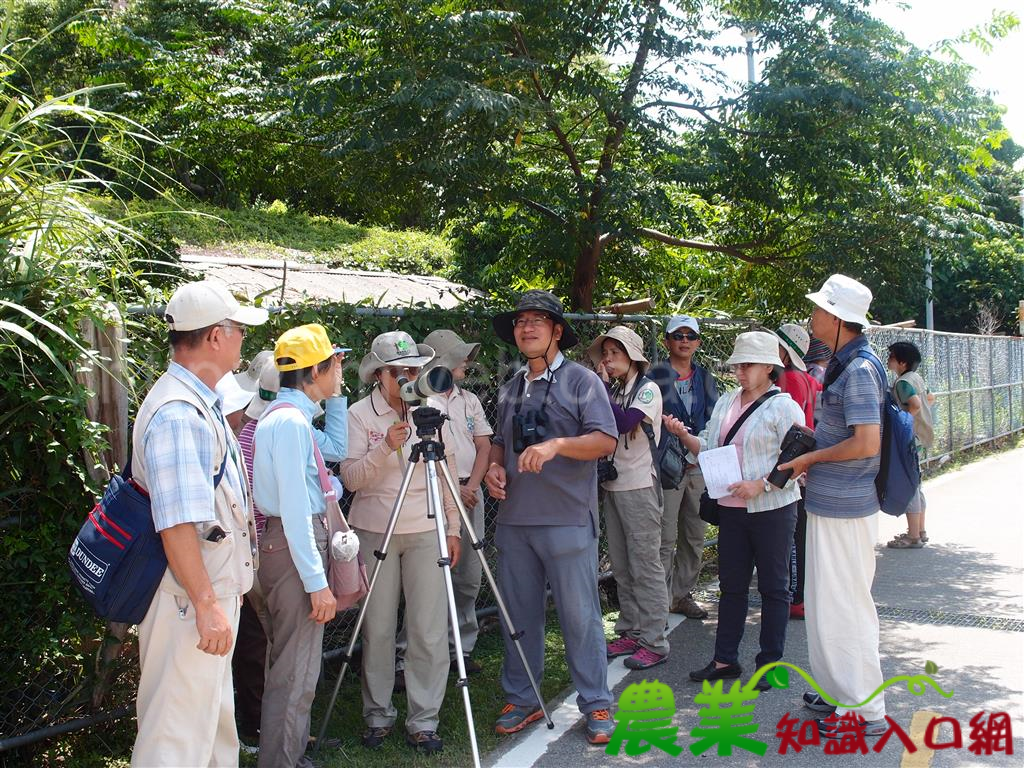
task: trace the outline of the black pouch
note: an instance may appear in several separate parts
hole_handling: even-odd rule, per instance
[[[716,526],[720,525],[720,521],[719,506],[717,500],[710,497],[706,489],[701,496],[699,502],[699,517],[706,522]]]

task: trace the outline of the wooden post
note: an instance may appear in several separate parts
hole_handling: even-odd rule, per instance
[[[109,304],[101,326],[90,320],[83,321],[81,332],[83,345],[94,352],[96,359],[85,359],[76,375],[79,381],[94,394],[86,403],[86,412],[89,419],[108,426],[107,440],[109,447],[98,456],[85,455],[87,467],[91,477],[98,482],[107,482],[111,474],[125,467],[128,453],[128,389],[125,382],[124,361],[126,339],[122,317],[116,306]]]

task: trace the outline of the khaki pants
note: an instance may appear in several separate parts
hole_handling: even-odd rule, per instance
[[[194,607],[187,598],[177,597],[159,588],[138,630],[141,672],[137,698],[138,731],[130,764],[136,768],[195,766],[238,766],[239,748],[235,724],[230,655],[216,656],[198,650],[199,635],[196,627]],[[237,635],[241,597],[219,598],[219,605],[231,623],[233,642]]]
[[[659,555],[662,531],[662,518],[661,489],[652,486],[644,489],[606,492],[604,506],[609,554],[617,587],[620,610],[615,632],[633,639],[657,654],[668,655],[669,645],[665,631],[668,614],[668,593],[663,567]]]
[[[452,571],[453,590],[457,612],[458,626],[463,653],[468,655],[472,653],[478,637],[479,629],[476,613],[476,602],[482,582],[482,568],[472,545],[468,530],[463,526],[461,538],[461,558]],[[476,506],[468,512],[478,539],[482,539],[484,532],[484,507],[482,489],[478,494],[478,500]],[[405,654],[408,642],[404,622],[396,640],[396,670],[405,670]],[[453,632],[449,627],[448,643],[450,659],[455,660],[455,651]],[[445,610],[447,622],[447,604]]]
[[[447,600],[441,570],[437,564],[439,557],[436,531],[393,535],[386,560],[378,561],[372,553],[383,544],[383,534],[357,529],[363,559],[380,571],[366,610],[362,632],[363,675],[362,680],[363,714],[367,727],[393,727],[398,712],[392,702],[395,670],[395,652],[398,608],[401,595],[405,597],[405,626],[408,643],[405,655],[405,672],[407,707],[406,727],[409,733],[437,730],[439,711],[444,698],[449,668]]]
[[[686,471],[679,489],[664,490],[664,512],[660,555],[669,591],[670,605],[682,599],[695,590],[701,568],[704,538],[707,524],[699,518],[699,500],[705,489],[705,481],[698,466]]]
[[[258,579],[265,601],[269,627],[266,677],[262,704],[258,768],[293,768],[302,763],[310,734],[311,709],[320,673],[324,627],[309,618],[311,602],[291,557],[280,518],[268,518],[265,532],[260,541],[261,558]],[[327,555],[327,531],[318,518],[314,522],[315,542],[325,567]]]

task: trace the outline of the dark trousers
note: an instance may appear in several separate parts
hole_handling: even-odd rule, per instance
[[[267,640],[262,624],[247,596],[241,606],[238,635],[232,659],[232,670],[235,692],[235,707],[239,733],[244,736],[257,737],[260,727],[267,647]]]
[[[762,600],[760,639],[760,652],[756,658],[756,668],[781,659],[784,651],[786,629],[789,618],[789,561],[797,514],[795,502],[780,508],[752,514],[741,508],[719,507],[721,519],[719,530],[719,577],[721,593],[714,660],[729,664],[737,664],[739,644],[743,636],[748,606],[748,595],[753,569],[756,564],[758,575],[758,587]]]
[[[791,560],[791,570],[790,589],[793,604],[803,604],[804,598],[807,515],[805,505],[805,488],[801,487],[801,496],[797,508],[797,518],[793,541],[793,548]]]

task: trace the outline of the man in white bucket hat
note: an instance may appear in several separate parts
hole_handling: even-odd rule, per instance
[[[844,706],[834,708],[814,692],[804,694],[804,705],[817,712],[843,714],[851,710],[866,719],[865,735],[876,736],[886,731],[884,695],[870,698],[882,682],[879,654],[879,622],[871,592],[875,566],[879,503],[874,481],[879,469],[881,406],[887,384],[876,369],[864,330],[872,294],[866,286],[844,275],[832,275],[819,291],[806,296],[816,305],[810,320],[811,333],[835,352],[827,369],[816,431],[817,448],[780,468],[792,468],[796,475],[807,472],[806,498],[807,534],[805,602],[811,672],[827,694]],[[836,725],[819,720],[819,730],[825,738],[840,738]],[[867,702],[858,708],[844,705]]]

